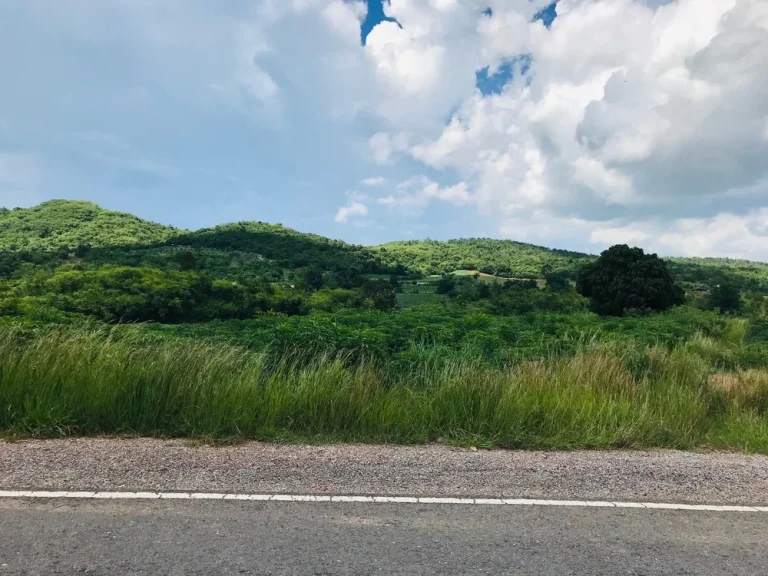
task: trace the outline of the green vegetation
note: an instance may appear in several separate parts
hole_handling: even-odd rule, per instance
[[[62,247],[76,248],[82,246],[117,246],[158,243],[163,242],[178,233],[174,228],[144,221],[132,215],[109,211],[89,202],[53,200],[33,208],[8,210],[0,208],[0,249],[55,251]]]
[[[616,245],[603,252],[598,259],[585,265],[580,272],[577,283],[577,290],[584,296],[590,298],[592,310],[603,315],[622,316],[627,310],[650,311],[665,311],[673,306],[682,304],[685,298],[683,290],[675,284],[667,269],[666,263],[655,255],[646,255],[641,248],[631,248],[626,245]]]
[[[80,202],[54,201],[31,209],[0,211],[0,430],[18,434],[130,433],[224,437],[420,442],[441,438],[453,442],[516,447],[715,446],[768,452],[768,265],[730,260],[659,259],[628,247],[613,247],[604,258],[498,240],[401,242],[368,249],[266,223],[244,222],[194,232],[177,230]]]
[[[586,343],[574,355],[522,363],[499,370],[473,358],[457,358],[436,369],[418,362],[392,382],[388,367],[362,358],[353,362],[345,356],[320,355],[302,363],[285,354],[278,363],[268,356],[229,346],[158,339],[130,330],[60,330],[29,333],[11,329],[0,332],[0,407],[0,428],[23,434],[54,435],[68,434],[127,433],[273,439],[317,438],[359,441],[424,442],[435,439],[486,446],[544,448],[661,446],[687,449],[702,445],[768,451],[768,371],[715,372],[717,355],[728,351],[727,344],[699,336],[673,349]]]
[[[488,239],[462,239],[443,242],[433,240],[393,242],[380,246],[377,253],[385,264],[398,265],[421,274],[440,274],[449,273],[455,270],[476,270],[482,273],[500,277],[535,278],[540,277],[542,267],[548,264],[556,270],[566,270],[572,272],[574,277],[581,264],[593,258],[589,255],[561,250],[554,250],[512,241]]]
[[[712,288],[710,299],[710,305],[714,308],[726,313],[737,313],[741,308],[741,298],[739,290],[732,282],[725,281],[721,284],[719,284]]]

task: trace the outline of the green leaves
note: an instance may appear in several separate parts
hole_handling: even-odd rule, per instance
[[[89,246],[96,247],[162,243],[179,232],[174,228],[142,220],[132,215],[105,210],[90,202],[53,200],[31,208],[0,212],[0,249],[55,251],[63,246],[74,249],[80,246]]]
[[[684,294],[681,288],[675,284],[667,269],[666,263],[654,254],[645,254],[641,248],[631,248],[626,245],[616,245],[603,252],[598,260],[583,267],[577,280],[577,290],[584,296],[590,298],[593,310],[602,315],[620,316],[630,310],[646,311],[644,310],[663,311],[684,302]]]

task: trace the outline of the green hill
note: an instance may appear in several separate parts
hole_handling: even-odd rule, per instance
[[[482,238],[472,238],[446,241],[435,241],[431,240],[391,242],[377,248],[383,262],[392,265],[400,264],[408,269],[417,271],[423,274],[438,274],[449,273],[455,270],[475,270],[496,276],[537,278],[541,276],[543,267],[548,265],[554,271],[563,270],[576,272],[582,264],[594,257],[586,254],[561,250],[555,250],[533,245],[513,241]]]
[[[385,272],[377,255],[369,249],[314,234],[300,232],[284,226],[259,222],[241,222],[222,225],[176,236],[171,240],[178,245],[190,247],[195,250],[213,250],[249,254],[259,261],[271,261],[286,269],[292,269],[314,266],[326,270],[352,269],[359,274],[368,273],[372,274]]]
[[[764,291],[768,291],[768,264],[761,262],[757,262],[739,259],[721,258],[689,258],[673,257],[666,258],[671,274],[680,281],[711,286],[726,278],[736,280],[743,288]]]
[[[53,251],[62,247],[75,248],[82,246],[98,247],[155,244],[164,242],[180,232],[172,227],[143,220],[133,215],[104,209],[93,203],[81,201],[52,200],[32,208],[8,210],[4,208],[0,209],[0,250],[30,250]]]
[[[261,276],[276,280],[286,278],[287,272],[313,267],[345,277],[366,274],[414,273],[424,275],[449,273],[458,270],[476,270],[488,275],[519,278],[541,278],[544,272],[566,272],[573,278],[581,266],[596,256],[572,251],[552,249],[514,241],[480,238],[439,241],[430,240],[393,242],[373,247],[358,246],[312,234],[304,233],[279,225],[256,222],[242,222],[222,225],[193,232],[143,220],[133,215],[104,209],[93,203],[81,201],[53,200],[31,208],[9,210],[0,208],[0,267],[2,275],[10,274],[24,263],[14,254],[24,254],[27,262],[57,266],[57,253],[90,248],[80,264],[87,266],[110,264],[125,266],[150,265],[169,270],[179,270],[182,253],[192,252],[198,270],[214,277],[245,280]],[[736,280],[743,289],[768,290],[768,264],[742,260],[710,258],[668,258],[670,270],[679,281],[710,286],[727,277]]]
[[[471,270],[494,276],[522,278],[540,278],[547,272],[565,271],[573,279],[582,265],[594,259],[597,255],[548,248],[514,241],[483,238],[471,238],[445,241],[424,240],[391,242],[375,248],[383,264],[391,267],[398,265],[425,275],[450,273],[459,270]],[[768,291],[768,264],[746,260],[722,258],[694,258],[673,257],[665,259],[672,275],[679,281],[691,286],[700,284],[710,287],[728,278],[737,282],[742,289]]]
[[[239,222],[196,231],[181,230],[144,220],[130,214],[106,210],[91,202],[54,200],[32,208],[8,210],[0,208],[0,276],[10,276],[28,270],[30,264],[51,269],[61,265],[91,268],[104,265],[131,266],[149,265],[165,270],[178,270],[185,253],[191,253],[195,269],[215,278],[250,281],[260,277],[272,281],[294,281],[289,272],[311,267],[336,274],[343,285],[362,274],[387,274],[391,271],[382,265],[378,256],[369,249],[276,225],[259,222]]]

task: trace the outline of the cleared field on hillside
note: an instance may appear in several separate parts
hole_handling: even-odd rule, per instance
[[[502,283],[508,280],[516,281],[520,282],[528,279],[522,278],[511,278],[496,276],[484,273],[477,270],[455,270],[452,274],[459,276],[473,276],[477,275],[478,279],[479,280],[490,283],[496,281]],[[542,278],[536,279],[537,287],[542,288],[546,287],[546,280]]]

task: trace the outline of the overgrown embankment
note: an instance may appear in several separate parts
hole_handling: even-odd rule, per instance
[[[47,436],[112,433],[227,438],[302,439],[418,443],[434,440],[520,448],[651,447],[693,448],[703,445],[768,453],[768,369],[742,370],[727,359],[738,356],[738,338],[716,340],[698,335],[672,348],[623,342],[586,342],[575,353],[495,367],[463,355],[436,368],[417,363],[392,375],[386,362],[336,355],[301,356],[248,351],[235,346],[153,336],[132,328],[30,330],[5,326],[0,331],[0,430],[13,434]]]

